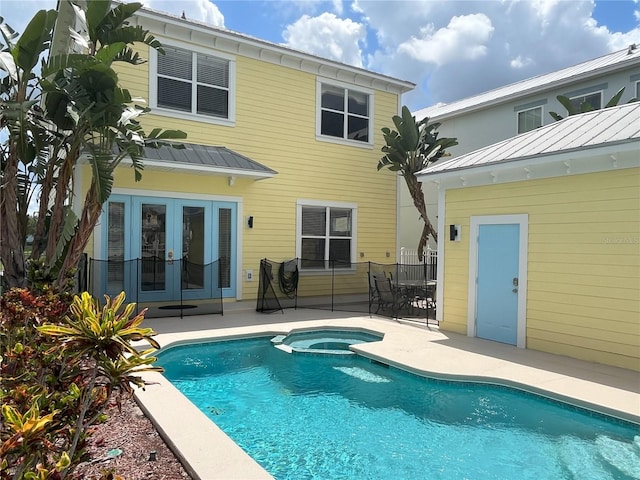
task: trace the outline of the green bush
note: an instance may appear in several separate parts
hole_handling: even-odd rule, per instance
[[[149,370],[162,370],[151,365],[156,359],[148,355],[159,345],[151,338],[155,333],[150,329],[140,327],[145,313],[134,315],[135,303],[123,307],[124,292],[113,299],[107,297],[103,307],[86,292],[74,297],[70,304],[65,297],[48,290],[36,295],[25,289],[13,289],[0,296],[0,400],[2,404],[0,430],[0,479],[61,479],[72,475],[75,468],[86,459],[85,445],[92,425],[104,418],[104,411],[115,396],[132,394],[132,384],[143,388],[144,382],[138,373]],[[146,340],[154,348],[138,353],[130,342]]]

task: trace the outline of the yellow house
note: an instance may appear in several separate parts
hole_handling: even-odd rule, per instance
[[[445,240],[438,243],[438,317],[441,329],[524,347],[632,369],[640,370],[640,104],[634,103],[570,117],[464,155],[432,165],[418,175],[422,182],[432,182],[439,192],[439,232],[445,232]]]
[[[162,44],[165,56],[142,45],[138,52],[149,61],[141,66],[123,66],[118,73],[122,84],[135,97],[145,98],[152,111],[143,120],[146,132],[155,127],[186,131],[186,149],[147,149],[142,181],[135,183],[132,169],[125,165],[117,169],[114,186],[89,248],[89,287],[94,294],[127,292],[129,300],[144,304],[171,305],[189,303],[199,306],[208,299],[222,297],[225,301],[256,300],[260,259],[267,258],[279,261],[302,257],[301,275],[327,273],[330,265],[370,261],[389,262],[396,249],[396,175],[375,170],[384,140],[381,131],[400,110],[401,95],[415,86],[411,83],[318,57],[244,35],[147,9],[138,10],[132,23],[150,31]],[[77,170],[74,183],[79,195],[88,188],[90,173],[88,167]],[[67,3],[60,3],[60,25],[71,16]]]

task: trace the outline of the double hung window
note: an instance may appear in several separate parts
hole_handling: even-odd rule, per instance
[[[542,126],[542,106],[537,107],[519,111],[517,113],[517,133],[519,134],[527,132],[533,130]]]
[[[301,259],[301,269],[339,269],[350,268],[353,261],[354,237],[355,209],[347,205],[324,206],[320,205],[307,205],[298,203],[298,255]]]
[[[372,140],[371,128],[372,124],[372,93],[355,88],[340,85],[318,82],[319,103],[318,132],[320,136],[370,144]]]
[[[164,46],[165,54],[155,54],[155,77],[153,81],[155,88],[155,101],[152,107],[217,119],[228,120],[233,120],[233,78],[234,72],[233,63],[230,59],[187,50],[182,48],[171,46]]]

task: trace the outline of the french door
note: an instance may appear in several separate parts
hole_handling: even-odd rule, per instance
[[[135,295],[139,302],[213,298],[215,289],[222,289],[225,297],[235,295],[234,276],[231,272],[235,264],[235,204],[226,202],[113,195],[108,202],[105,214],[107,232],[104,240],[107,260],[106,285],[107,293],[114,294],[124,290]]]

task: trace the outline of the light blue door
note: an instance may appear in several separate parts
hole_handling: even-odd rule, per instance
[[[236,203],[226,202],[118,195],[113,195],[107,205],[102,224],[104,241],[103,259],[100,263],[101,275],[99,291],[114,295],[124,290],[132,301],[148,302],[204,299],[236,296],[236,279],[235,275],[237,234],[235,226],[237,222]]]
[[[479,224],[478,243],[476,306],[476,333],[478,337],[513,345],[517,345],[518,305],[519,261],[519,246],[520,224]]]

